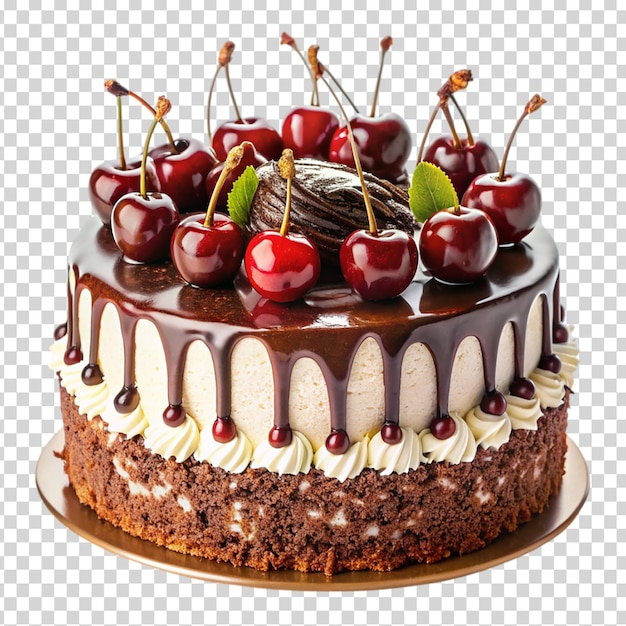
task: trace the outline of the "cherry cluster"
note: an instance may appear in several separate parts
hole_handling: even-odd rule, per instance
[[[363,169],[399,185],[407,182],[406,166],[412,145],[408,124],[394,112],[376,116],[376,105],[385,56],[392,44],[391,37],[382,38],[379,74],[369,117],[361,115],[329,70],[318,59],[318,46],[308,47],[308,63],[291,36],[284,33],[280,42],[293,48],[310,70],[313,87],[310,106],[294,108],[283,122],[281,135],[265,119],[241,116],[230,81],[229,67],[234,48],[232,41],[222,45],[207,104],[207,125],[210,147],[191,137],[174,138],[165,119],[171,105],[163,95],[154,107],[115,80],[105,82],[106,90],[117,98],[119,159],[96,166],[88,183],[92,204],[103,223],[110,226],[114,239],[127,260],[140,263],[158,262],[170,257],[184,280],[197,287],[213,287],[228,284],[243,264],[251,285],[263,296],[275,302],[290,302],[303,296],[318,280],[321,270],[318,250],[307,237],[289,231],[290,192],[299,157],[338,162],[357,169],[361,182],[369,229],[357,230],[346,238],[339,255],[344,279],[364,299],[381,300],[395,297],[405,290],[417,272],[418,256],[432,276],[444,283],[467,283],[481,278],[494,260],[498,246],[515,244],[531,231],[538,219],[541,199],[538,187],[527,175],[506,173],[505,166],[512,139],[523,118],[545,102],[537,95],[527,105],[514,130],[499,168],[495,154],[485,141],[475,140],[454,95],[473,79],[469,70],[456,71],[437,93],[439,100],[431,116],[417,158],[436,165],[448,175],[461,202],[437,212],[423,222],[418,242],[396,229],[378,230],[363,177]],[[269,160],[278,160],[281,173],[287,182],[287,198],[281,230],[259,233],[246,244],[241,228],[226,214],[227,194],[248,166],[255,168]],[[125,96],[135,99],[151,112],[154,118],[141,156],[126,160],[122,134],[121,102]],[[211,100],[217,76],[224,71],[236,116],[212,132],[210,120]],[[438,112],[443,112],[453,133],[426,146],[429,130]],[[341,116],[319,105],[318,82],[324,83],[338,104]],[[448,108],[449,101],[456,105],[465,124],[467,137],[460,140]],[[349,118],[331,84],[329,77],[357,112]],[[152,134],[160,123],[168,142],[149,149]]]

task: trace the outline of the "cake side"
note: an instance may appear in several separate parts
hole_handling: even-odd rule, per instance
[[[412,562],[432,563],[456,554],[463,554],[482,548],[504,532],[511,532],[547,506],[550,496],[558,493],[564,471],[568,393],[561,407],[543,410],[536,430],[515,430],[499,450],[479,448],[473,461],[454,464],[447,462],[424,464],[406,473],[384,476],[372,469],[366,469],[358,477],[340,482],[313,468],[307,474],[281,475],[259,467],[236,475],[190,458],[181,463],[152,454],[143,444],[142,438],[110,433],[99,416],[90,420],[79,412],[71,395],[61,388],[65,438],[64,460],[70,481],[81,502],[93,508],[99,516],[129,533],[174,550],[264,570],[285,568],[331,574],[347,569],[390,570]]]

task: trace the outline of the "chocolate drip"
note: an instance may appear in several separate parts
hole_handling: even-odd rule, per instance
[[[319,250],[323,265],[339,265],[339,250],[346,237],[355,230],[369,228],[360,182],[355,170],[340,164],[317,161],[312,159],[296,160],[296,175],[293,181],[290,220],[290,229],[305,234],[315,242]],[[286,194],[286,181],[280,175],[276,161],[271,161],[257,168],[259,184],[250,213],[249,231],[253,234],[263,230],[280,228],[284,213]],[[413,215],[409,208],[408,193],[396,186],[366,172],[365,179],[379,229],[397,228],[412,235],[415,225]]]
[[[419,341],[431,352],[436,373],[438,415],[447,415],[453,363],[459,345],[467,337],[476,336],[482,349],[486,393],[495,387],[496,355],[502,330],[511,322],[515,341],[515,377],[523,375],[524,344],[529,313],[537,297],[543,298],[543,352],[550,355],[554,313],[558,308],[558,254],[553,241],[539,225],[523,243],[501,252],[485,279],[469,287],[446,287],[420,274],[400,298],[381,303],[365,302],[351,294],[344,284],[323,284],[300,301],[286,306],[266,302],[251,290],[243,274],[237,278],[235,289],[197,290],[184,283],[170,263],[141,266],[125,264],[107,229],[94,220],[81,233],[69,256],[77,275],[77,294],[83,287],[90,290],[94,302],[90,362],[96,363],[99,321],[106,303],[114,303],[120,318],[124,357],[124,387],[116,399],[116,410],[126,412],[139,401],[135,380],[134,336],[138,319],[154,322],[162,340],[168,373],[168,401],[172,411],[181,407],[184,363],[189,345],[197,339],[208,345],[214,365],[217,397],[216,416],[227,419],[231,412],[231,354],[238,341],[249,336],[261,340],[267,350],[273,370],[275,393],[275,428],[289,428],[289,391],[292,368],[299,358],[310,357],[319,365],[327,386],[330,408],[329,437],[343,446],[350,442],[343,434],[347,430],[346,401],[351,368],[356,352],[367,337],[375,339],[381,351],[385,386],[385,410],[379,423],[398,424],[401,368],[406,349]],[[70,297],[68,316],[69,345],[80,344],[77,321],[77,297]]]
[[[80,335],[78,325],[78,298],[76,294],[73,295],[70,285],[69,276],[67,289],[68,297],[67,348],[63,358],[66,365],[72,365],[78,363],[83,359],[83,355],[81,349]],[[74,272],[74,276],[78,275],[77,267],[70,266],[68,272]]]

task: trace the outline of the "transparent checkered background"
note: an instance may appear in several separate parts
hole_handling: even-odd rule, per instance
[[[3,532],[0,612],[3,624],[331,624],[626,624],[626,584],[616,576],[626,570],[626,482],[623,469],[626,428],[626,338],[624,329],[626,253],[617,243],[626,241],[625,176],[626,40],[617,36],[626,19],[617,2],[521,0],[516,10],[503,11],[499,2],[420,2],[421,10],[381,8],[398,2],[347,1],[226,3],[222,9],[192,10],[192,0],[118,3],[119,9],[80,11],[78,1],[4,0],[0,38],[1,159],[0,185],[2,387],[0,502]],[[92,165],[116,156],[115,100],[103,90],[103,80],[114,77],[151,100],[164,92],[174,101],[169,123],[174,131],[206,138],[205,102],[219,47],[228,38],[237,43],[231,73],[243,115],[263,115],[277,126],[291,107],[309,101],[308,73],[289,47],[279,47],[279,35],[287,29],[304,48],[318,42],[321,58],[366,111],[377,70],[379,39],[389,33],[395,38],[381,85],[380,110],[402,113],[419,141],[439,86],[454,69],[471,67],[476,79],[460,97],[475,133],[489,140],[500,155],[521,107],[537,91],[550,102],[523,125],[511,154],[510,166],[533,175],[543,188],[543,223],[552,230],[562,255],[562,293],[569,321],[577,326],[582,359],[569,432],[591,467],[591,494],[580,515],[566,532],[533,553],[488,571],[444,583],[391,590],[337,594],[280,592],[205,583],[157,571],[104,552],[67,530],[45,509],[37,494],[33,473],[41,448],[61,426],[54,379],[43,363],[55,325],[65,321],[65,260],[69,244],[91,212],[86,187]],[[137,154],[148,122],[138,105],[126,106],[126,145]],[[232,115],[223,78],[214,99],[213,120],[228,120]]]

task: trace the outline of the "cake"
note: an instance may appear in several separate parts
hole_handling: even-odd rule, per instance
[[[498,248],[484,277],[465,285],[447,285],[420,266],[400,296],[379,301],[361,297],[341,276],[337,255],[347,233],[364,226],[363,195],[355,169],[311,159],[296,161],[292,214],[292,228],[318,242],[323,267],[319,281],[301,297],[287,304],[264,298],[252,284],[243,265],[229,284],[201,289],[186,282],[170,259],[135,264],[123,255],[108,220],[93,219],[83,226],[69,253],[67,323],[57,328],[50,367],[58,373],[65,441],[62,457],[71,486],[82,503],[125,532],[175,551],[262,570],[287,569],[331,575],[346,570],[389,570],[413,563],[428,563],[478,550],[542,512],[561,485],[567,448],[567,411],[578,356],[560,304],[558,251],[551,236],[539,223],[517,244]],[[259,184],[245,229],[248,246],[255,233],[275,226],[287,189],[274,160],[257,168]],[[415,222],[406,189],[366,174],[378,221],[418,237],[425,224]],[[335,216],[325,213],[327,206],[340,206]]]

